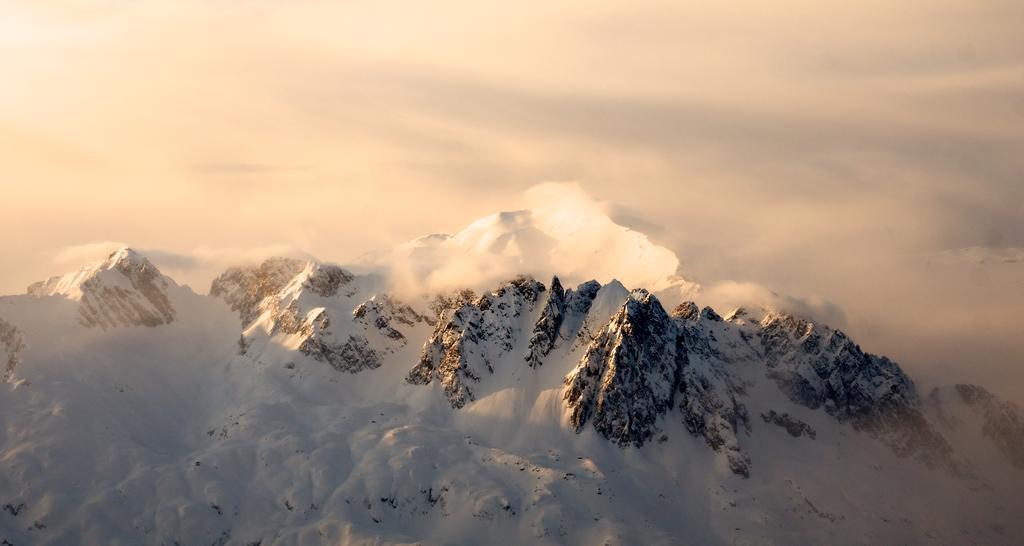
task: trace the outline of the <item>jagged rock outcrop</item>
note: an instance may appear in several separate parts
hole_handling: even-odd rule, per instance
[[[152,327],[171,323],[175,318],[176,312],[167,293],[176,284],[164,275],[147,259],[130,248],[125,247],[109,255],[106,260],[85,266],[77,272],[32,284],[28,288],[28,293],[34,297],[62,296],[79,302],[79,322],[86,327],[100,327],[104,329],[120,326],[145,326]]]
[[[658,416],[665,414],[672,405],[678,380],[679,368],[677,349],[677,329],[656,298],[645,290],[636,290],[604,329],[593,340],[579,364],[565,379],[564,398],[570,408],[570,423],[579,432],[588,421],[601,434],[620,445],[642,445],[655,433]]]
[[[289,258],[271,258],[256,267],[231,267],[211,282],[210,296],[221,298],[231,306],[232,310],[239,313],[243,326],[252,323],[260,314],[260,305],[265,299],[278,293],[300,273],[307,263],[303,261]]]
[[[787,315],[770,314],[761,321],[761,337],[769,375],[791,399],[811,408],[823,407],[830,414],[841,420],[864,420],[877,411],[879,402],[888,405],[913,405],[919,401],[913,384],[891,360],[866,353],[842,332]]]
[[[600,283],[595,280],[591,280],[581,284],[575,289],[570,289],[566,296],[566,313],[581,316],[587,315],[598,293],[602,287]]]
[[[924,416],[915,386],[893,361],[866,353],[842,332],[783,313],[766,312],[759,316],[741,308],[724,318],[709,307],[701,308],[691,302],[679,305],[670,317],[655,297],[644,290],[634,290],[609,316],[610,302],[621,302],[622,284],[585,283],[575,290],[564,290],[556,278],[549,291],[534,280],[520,279],[476,299],[455,298],[443,309],[433,335],[425,344],[418,364],[407,375],[408,382],[421,385],[439,381],[451,405],[457,409],[474,400],[476,385],[493,372],[495,363],[526,337],[525,362],[535,369],[562,339],[576,338],[567,355],[583,349],[582,359],[563,381],[563,398],[568,406],[570,424],[578,432],[589,423],[601,434],[621,446],[642,446],[659,430],[658,420],[677,407],[684,427],[723,457],[732,473],[748,477],[752,462],[739,441],[751,428],[745,380],[737,372],[762,370],[790,400],[811,409],[819,409],[886,444],[899,456],[914,458],[967,477],[971,470],[955,457],[948,442]],[[815,431],[795,417],[765,409],[761,420],[801,436],[814,437]],[[519,322],[540,303],[541,307],[527,327]]]
[[[275,298],[269,298],[264,305],[266,315],[273,317],[270,334],[282,334],[299,337],[298,349],[301,353],[321,362],[326,362],[338,371],[353,373],[381,367],[381,359],[378,353],[363,336],[351,333],[338,336],[332,329],[332,321],[328,311],[323,308],[316,308],[304,315],[295,301],[282,308],[276,307],[280,302]]]
[[[398,328],[403,326],[412,327],[421,323],[431,323],[431,318],[418,313],[410,306],[400,302],[389,296],[376,295],[369,300],[356,307],[353,312],[354,321],[368,328],[372,328],[379,332],[385,337],[396,342],[401,346],[406,346],[407,338]]]
[[[304,287],[320,297],[328,298],[337,295],[342,288],[350,283],[355,277],[352,273],[338,266],[329,264],[317,264],[309,273],[304,282]]]
[[[401,345],[405,342],[404,336],[392,323],[398,326],[423,319],[410,308],[394,302],[386,297],[373,298],[352,311],[351,300],[358,292],[353,274],[338,266],[287,258],[271,258],[256,267],[229,269],[212,282],[210,294],[225,300],[238,314],[247,333],[242,336],[247,349],[251,342],[244,337],[262,332],[270,336],[283,335],[287,343],[306,356],[328,364],[338,371],[353,373],[382,366],[380,348],[375,348],[357,326],[372,328]]]
[[[330,318],[324,310],[303,324],[304,329],[308,324],[308,332],[299,347],[300,352],[319,361],[326,362],[339,371],[354,373],[365,370],[381,367],[381,357],[365,337],[353,334],[349,334],[346,339],[339,341],[331,330]]]
[[[729,372],[729,365],[733,363],[737,355],[727,356],[719,344],[715,331],[724,327],[723,320],[708,307],[698,312],[696,304],[689,302],[677,306],[672,315],[679,333],[677,337],[678,351],[682,358],[679,387],[679,409],[683,423],[690,433],[702,437],[710,448],[724,455],[731,471],[745,477],[749,476],[751,461],[740,445],[739,436],[741,431],[749,431],[750,425],[747,408],[741,400],[745,393],[742,383]]]
[[[774,410],[770,410],[760,414],[763,422],[773,424],[786,430],[793,438],[805,436],[811,439],[816,439],[816,432],[811,426],[787,413],[779,413]]]
[[[929,464],[943,466],[956,473],[967,472],[953,457],[952,449],[946,440],[927,420],[921,410],[921,401],[913,383],[894,362],[865,352],[844,333],[800,318],[778,313],[768,313],[760,322],[760,336],[768,375],[792,401],[813,409],[821,407],[840,422],[849,422],[856,428],[874,436],[888,445],[897,455],[915,457]]]
[[[330,297],[336,295],[341,287],[349,283],[354,277],[351,273],[337,266],[289,258],[276,257],[268,259],[257,267],[233,267],[218,276],[211,284],[210,295],[222,299],[229,304],[234,311],[238,312],[244,326],[251,324],[262,314],[265,300],[278,295],[293,283],[298,283],[296,290],[303,289],[322,297]]]
[[[566,301],[565,292],[558,278],[554,277],[551,282],[551,286],[547,293],[547,300],[532,330],[525,360],[529,366],[534,368],[543,364],[543,358],[549,354],[558,340],[566,309]]]
[[[1002,400],[983,387],[967,384],[958,384],[953,386],[934,389],[929,396],[929,403],[933,404],[939,412],[939,416],[944,425],[953,428],[961,426],[954,408],[949,408],[950,402],[947,398],[953,398],[965,406],[981,420],[981,432],[1014,467],[1024,469],[1024,411],[1014,403]]]
[[[19,329],[12,324],[0,318],[0,346],[3,350],[0,354],[0,366],[2,366],[2,373],[0,373],[0,383],[6,383],[11,381],[15,377],[15,373],[20,362],[20,356],[24,346],[23,337]]]
[[[474,399],[473,384],[479,382],[484,374],[494,373],[494,362],[513,349],[521,316],[533,310],[546,289],[542,284],[532,279],[520,278],[503,284],[496,290],[455,308],[443,311],[432,335],[424,346],[419,363],[407,374],[407,381],[414,384],[428,384],[435,380],[440,382],[447,398],[454,408],[460,408]]]
[[[616,313],[629,296],[629,291],[620,283],[614,280],[603,286],[594,279],[581,284],[575,290],[569,289],[566,294],[566,307],[563,336],[567,339],[573,339],[574,348],[585,348],[599,331],[605,326],[612,315]]]
[[[672,312],[672,317],[685,321],[689,321],[696,320],[700,312],[699,306],[695,303],[691,301],[687,301],[679,304]]]

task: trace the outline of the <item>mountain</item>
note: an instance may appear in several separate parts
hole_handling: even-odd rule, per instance
[[[996,448],[976,450],[976,457],[983,457],[986,451],[989,458],[985,464],[992,467],[1007,463],[1017,469],[1024,469],[1024,411],[1015,404],[1001,400],[982,387],[976,385],[958,384],[934,389],[928,396],[927,405],[940,429],[948,435],[961,437],[960,444]]]
[[[365,301],[379,281],[370,277],[357,278],[351,273],[336,266],[292,259],[274,258],[254,268],[233,268],[216,278],[211,285],[210,296],[224,299],[240,316],[243,332],[239,339],[240,354],[262,350],[272,341],[281,346],[294,349],[318,361],[325,362],[340,371],[355,372],[381,366],[381,352],[393,352],[396,344],[406,344],[405,336],[391,324],[403,329],[424,322],[425,318],[406,306],[396,304],[384,296]],[[374,345],[367,336],[372,334],[378,337]]]
[[[539,191],[531,208],[497,213],[478,219],[454,234],[432,234],[412,240],[396,248],[386,260],[393,276],[408,284],[424,285],[427,290],[436,291],[469,286],[479,289],[488,289],[506,280],[514,272],[545,279],[556,275],[567,282],[578,283],[593,279],[609,282],[616,278],[628,284],[643,286],[676,299],[694,296],[701,287],[679,275],[680,261],[672,251],[651,241],[647,235],[616,223],[600,205],[566,188],[552,187],[545,191]]]
[[[656,293],[615,281],[547,282],[520,276],[483,291],[464,290],[399,297],[384,279],[313,261],[275,258],[253,266],[231,268],[214,280],[207,296],[178,285],[136,252],[124,249],[75,273],[36,284],[26,294],[0,298],[0,544],[130,544],[511,543],[580,544],[871,543],[1010,544],[1024,531],[1024,413],[977,385],[952,385],[923,395],[895,361],[867,352],[843,332],[807,318],[765,309],[738,309],[724,315],[690,301],[666,311]]]
[[[85,266],[77,272],[51,278],[28,287],[28,293],[35,297],[62,296],[79,302],[80,321],[84,326],[107,328],[122,326],[142,325],[151,327],[173,322],[176,312],[168,296],[168,291],[178,287],[174,281],[162,275],[150,261],[129,248],[123,248],[109,256],[106,260]]]

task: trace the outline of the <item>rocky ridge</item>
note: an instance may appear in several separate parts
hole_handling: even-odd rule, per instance
[[[13,380],[18,366],[20,364],[21,352],[24,348],[24,344],[23,337],[19,329],[12,324],[0,318],[0,345],[4,349],[0,356],[0,363],[3,367],[0,376],[0,383],[6,383]]]
[[[407,375],[407,381],[414,384],[426,385],[438,380],[453,408],[460,408],[475,399],[473,384],[480,382],[483,375],[494,373],[494,362],[513,349],[523,318],[533,311],[546,289],[544,285],[532,279],[519,278],[503,284],[493,291],[456,307],[443,310],[438,318],[434,332],[424,345],[419,362]]]
[[[565,378],[563,395],[572,427],[579,433],[588,423],[602,435],[620,446],[643,446],[660,431],[659,421],[675,407],[685,428],[722,456],[735,474],[749,475],[750,461],[740,440],[751,428],[744,383],[735,372],[755,367],[793,402],[811,409],[823,409],[828,415],[882,441],[901,457],[912,457],[966,476],[970,471],[955,458],[947,441],[925,418],[914,383],[891,360],[866,353],[842,332],[795,316],[766,312],[757,320],[741,308],[724,319],[711,308],[701,309],[691,302],[683,303],[669,316],[655,296],[643,290],[633,291],[622,306],[599,329],[588,314],[601,285],[588,284],[565,292],[556,278],[550,291],[533,280],[518,279],[489,294],[443,313],[434,333],[425,346],[419,363],[406,377],[410,383],[426,385],[437,379],[453,408],[460,408],[475,400],[473,385],[494,372],[493,363],[517,345],[520,330],[528,338],[523,365],[537,369],[561,340],[578,336],[582,353],[576,366]],[[793,418],[770,409],[763,413],[764,421],[810,437],[814,430]],[[516,324],[519,316],[537,317],[523,327]]]
[[[77,272],[55,277],[30,285],[27,290],[28,294],[37,297],[65,297],[79,302],[79,322],[85,326],[106,329],[115,327],[142,326],[154,327],[173,322],[176,314],[168,293],[172,287],[177,287],[173,280],[165,276],[147,259],[130,248],[124,247],[108,256],[106,260],[85,266]]]
[[[657,419],[672,406],[679,377],[681,356],[677,354],[676,333],[674,325],[655,297],[644,290],[636,290],[604,329],[593,339],[580,362],[565,379],[564,398],[570,410],[570,422],[578,433],[589,421],[598,432],[619,445],[643,445],[655,432]]]
[[[287,258],[272,258],[255,267],[231,268],[212,282],[210,294],[225,301],[240,315],[244,334],[238,345],[246,352],[253,342],[250,338],[279,336],[301,353],[343,372],[354,373],[379,367],[383,351],[391,351],[406,344],[407,340],[400,329],[427,320],[410,307],[385,296],[375,296],[356,307],[357,299],[368,294],[365,278],[359,278],[343,268],[333,265]],[[368,332],[376,332],[390,342],[376,345],[367,338]]]
[[[796,317],[775,313],[767,313],[756,326],[768,375],[791,400],[812,409],[822,408],[840,422],[849,422],[852,426],[881,440],[902,456],[913,456],[928,464],[942,466],[955,473],[970,473],[955,457],[947,441],[924,416],[920,397],[913,383],[893,361],[865,352],[843,332]],[[730,320],[744,322],[742,317],[735,315]]]
[[[867,353],[842,332],[790,314],[739,309],[725,317],[687,301],[668,314],[656,297],[641,288],[628,293],[617,281],[604,286],[593,280],[565,290],[556,276],[549,286],[522,276],[478,297],[468,291],[434,299],[436,318],[375,290],[371,282],[335,265],[275,257],[253,267],[232,267],[213,281],[209,294],[226,302],[241,320],[240,355],[272,340],[339,371],[353,373],[382,366],[385,356],[406,347],[417,327],[434,327],[405,381],[418,385],[437,383],[452,408],[463,408],[477,399],[483,379],[494,375],[498,364],[538,371],[551,357],[576,359],[560,387],[571,428],[580,433],[587,425],[617,445],[641,447],[657,436],[672,417],[724,459],[732,473],[749,476],[751,462],[741,443],[751,429],[746,386],[751,369],[769,379],[792,402],[827,415],[885,443],[897,454],[969,476],[946,440],[926,417],[914,384],[892,360]],[[80,320],[84,326],[157,325],[173,321],[175,312],[166,291],[174,285],[143,257],[126,248],[78,272],[31,286],[33,297],[61,296],[82,301]],[[1020,466],[1021,421],[1018,410],[993,402],[991,396],[963,387],[962,399],[987,417],[986,435]],[[13,377],[23,343],[16,327],[0,321],[0,339],[7,352],[4,380]],[[812,427],[787,413],[759,407],[763,422],[785,428],[791,435],[815,437]]]
[[[1013,467],[1024,470],[1024,410],[1012,402],[1001,400],[983,387],[967,384],[957,384],[935,389],[928,396],[927,402],[937,414],[939,423],[948,429],[955,430],[966,426],[963,414],[957,411],[957,405],[965,406],[980,422],[980,432],[983,438],[992,444]]]

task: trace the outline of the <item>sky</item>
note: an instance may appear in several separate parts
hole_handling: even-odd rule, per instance
[[[1024,402],[1024,5],[1015,1],[714,2],[579,2],[535,3],[221,0],[4,0],[0,13],[0,293],[21,293],[27,284],[73,268],[113,242],[139,247],[203,292],[218,267],[277,253],[353,263],[427,233],[456,233],[487,214],[531,207],[531,189],[544,182],[570,182],[574,195],[678,257],[678,273],[704,286],[703,297],[718,302],[751,299],[816,303],[814,309],[831,309],[866,349],[896,357],[925,382],[979,381]]]

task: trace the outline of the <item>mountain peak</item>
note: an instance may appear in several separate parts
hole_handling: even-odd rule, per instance
[[[657,419],[671,407],[678,380],[677,348],[675,327],[657,299],[646,290],[638,289],[632,292],[620,309],[591,341],[578,365],[565,377],[563,397],[570,409],[570,424],[578,432],[590,421],[598,432],[619,445],[643,445],[657,430]]]
[[[60,296],[80,302],[80,323],[88,327],[99,326],[103,328],[118,326],[156,326],[173,322],[175,311],[168,297],[168,289],[177,286],[171,278],[164,276],[145,256],[126,246],[112,253],[104,260],[88,264],[77,271],[32,284],[27,289],[28,294],[37,297]]]
[[[309,260],[273,256],[257,266],[247,267],[231,267],[211,282],[210,295],[223,299],[238,313],[244,326],[248,326],[257,319],[264,310],[261,306],[268,298],[292,301],[306,291],[315,297],[328,298],[336,295],[341,287],[346,285],[354,279],[354,275],[341,267]]]
[[[645,286],[655,292],[666,291],[674,301],[677,297],[692,297],[698,286],[679,276],[679,260],[672,251],[653,242],[644,234],[616,222],[603,204],[590,199],[574,185],[544,185],[530,195],[528,207],[491,214],[474,221],[453,235],[430,235],[413,240],[397,248],[389,265],[398,276],[414,284],[422,283],[428,292],[461,288],[461,279],[474,278],[474,289],[486,289],[513,274],[528,274],[538,278],[548,278],[557,272],[562,282],[575,283],[591,278],[606,280],[616,276],[630,286]]]
[[[148,259],[140,253],[126,245],[116,251],[110,254],[104,264],[108,269],[114,267],[130,267],[135,268],[148,266],[152,266]]]

